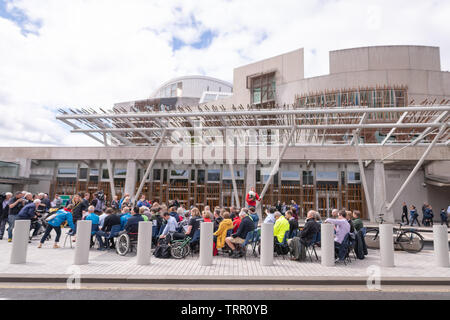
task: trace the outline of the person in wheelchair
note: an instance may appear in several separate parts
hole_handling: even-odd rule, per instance
[[[168,212],[164,212],[163,214],[163,218],[166,222],[165,228],[159,238],[162,239],[167,238],[165,237],[169,234],[173,234],[177,232],[178,224],[178,223],[174,217]]]

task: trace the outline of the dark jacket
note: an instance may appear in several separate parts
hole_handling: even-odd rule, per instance
[[[22,220],[30,220],[34,218],[36,214],[36,205],[33,203],[29,203],[31,204],[28,204],[24,207],[22,209],[18,214],[17,219]]]
[[[103,226],[102,231],[106,232],[110,232],[112,228],[115,225],[119,225],[120,227],[120,217],[114,214],[110,214],[105,218]]]
[[[366,244],[364,238],[362,230],[361,230],[356,233],[355,250],[356,255],[358,259],[364,259],[365,257],[368,253]]]
[[[315,235],[320,232],[320,227],[319,223],[316,222],[314,218],[312,218],[307,220],[303,229],[301,233],[300,234],[300,239],[302,243],[308,245],[312,240],[314,236]]]
[[[135,214],[128,218],[126,225],[125,223],[125,229],[127,232],[128,233],[138,233],[138,229],[139,223],[140,221],[144,221],[143,216],[139,214]]]
[[[0,220],[3,220],[8,218],[9,210],[9,199],[8,201],[4,200],[6,198],[1,199],[0,197]],[[6,201],[6,205],[3,209],[3,201]]]
[[[241,222],[238,229],[237,229],[236,233],[231,236],[234,238],[238,237],[242,239],[246,239],[248,232],[249,232],[253,231],[255,227],[252,219],[248,216],[246,216]]]

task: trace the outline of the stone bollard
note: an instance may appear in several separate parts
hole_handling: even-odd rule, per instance
[[[449,256],[448,232],[447,226],[443,225],[433,225],[433,239],[435,260],[438,267],[450,267]]]
[[[10,264],[22,264],[26,263],[27,251],[30,232],[30,228],[31,220],[16,220],[13,231],[13,236],[12,249],[10,259]]]
[[[152,237],[152,233],[153,223],[149,221],[140,221],[139,224],[138,232],[137,255],[137,265],[146,265],[150,264],[151,251]]]
[[[202,222],[200,226],[200,266],[211,266],[213,259],[213,222]]]
[[[321,226],[321,266],[331,267],[335,265],[335,256],[334,233],[334,225],[329,223],[322,223]]]
[[[90,244],[92,228],[92,221],[88,220],[81,220],[77,222],[76,231],[76,244],[74,258],[74,265],[81,265],[89,263],[89,256]]]
[[[261,249],[260,264],[263,266],[272,266],[274,258],[274,231],[273,233],[274,224],[270,223],[263,223],[261,226]]]
[[[393,224],[379,224],[380,250],[380,258],[382,267],[394,267],[394,251],[393,228]]]

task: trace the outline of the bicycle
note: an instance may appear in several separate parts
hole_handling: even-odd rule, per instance
[[[185,239],[179,240],[173,240],[170,245],[171,245],[171,256],[177,259],[181,259],[189,255],[190,253],[190,244],[191,238],[187,236]]]
[[[413,229],[403,229],[403,224],[399,222],[399,227],[395,229],[394,246],[397,245],[404,251],[411,253],[418,253],[423,249],[424,245],[424,238],[420,233]],[[379,248],[379,228],[368,228],[366,232],[365,239],[367,247],[372,248]],[[383,219],[383,215],[380,215],[378,220],[376,221],[382,224],[387,221]]]

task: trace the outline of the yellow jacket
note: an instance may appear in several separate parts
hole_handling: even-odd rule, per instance
[[[219,226],[218,230],[214,233],[214,236],[217,236],[217,240],[216,247],[218,249],[223,248],[225,244],[225,240],[226,236],[228,230],[233,228],[233,223],[231,219],[224,219],[219,225]]]
[[[278,240],[279,243],[282,243],[286,232],[290,230],[290,226],[288,220],[283,216],[282,216],[275,221],[274,228],[274,236],[276,236]]]

